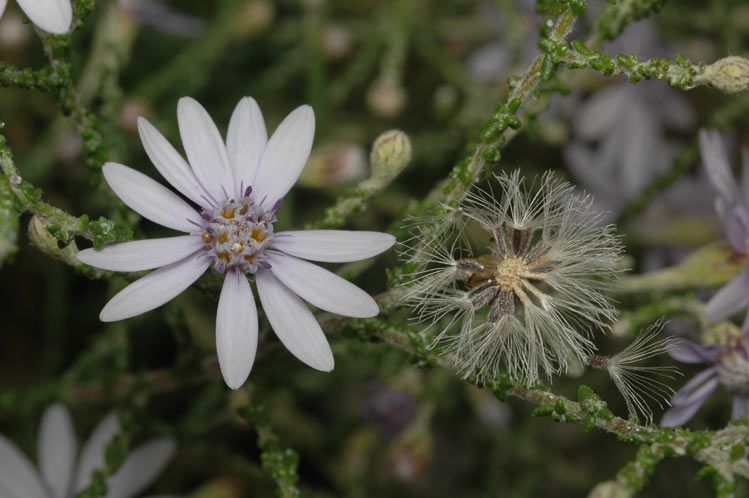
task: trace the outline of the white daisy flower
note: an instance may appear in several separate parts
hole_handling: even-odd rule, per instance
[[[70,415],[66,408],[59,404],[48,407],[44,414],[38,435],[38,471],[17,446],[0,434],[0,495],[4,498],[71,498],[91,485],[93,472],[106,468],[106,448],[120,430],[116,414],[110,414],[100,422],[76,458],[76,438]],[[175,444],[171,439],[164,438],[149,441],[132,451],[118,470],[107,481],[108,490],[105,498],[131,498],[147,488],[165,468],[175,452]]]
[[[41,29],[50,33],[59,35],[67,33],[70,29],[73,15],[71,1],[69,0],[16,0],[21,9],[32,22]],[[7,0],[0,0],[0,17],[4,12],[7,4]]]
[[[226,146],[207,111],[195,100],[185,97],[178,102],[178,125],[189,164],[147,120],[139,118],[139,132],[147,154],[164,178],[186,197],[199,206],[199,212],[174,193],[143,174],[121,164],[107,163],[102,170],[106,180],[123,202],[149,220],[187,234],[175,237],[115,244],[98,251],[90,249],[79,252],[78,260],[100,269],[131,272],[159,268],[125,288],[107,303],[100,315],[102,321],[114,321],[132,317],[161,306],[185,290],[209,268],[225,276],[217,311],[216,339],[219,364],[227,385],[236,390],[246,381],[255,358],[258,332],[258,316],[249,280],[253,279],[270,325],[286,348],[305,364],[325,372],[334,368],[333,354],[321,328],[303,300],[328,312],[351,317],[372,317],[379,313],[377,304],[367,293],[331,272],[307,261],[350,262],[375,256],[394,245],[395,237],[384,233],[360,231],[319,230],[276,232],[276,214],[282,199],[297,180],[309,156],[314,136],[314,115],[310,106],[302,106],[290,113],[268,140],[262,113],[254,99],[247,97],[239,102],[230,121]]]

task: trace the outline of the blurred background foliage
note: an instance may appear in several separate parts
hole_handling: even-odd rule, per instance
[[[328,375],[307,369],[281,347],[262,319],[259,353],[247,389],[231,393],[223,384],[215,363],[214,324],[217,287],[207,280],[157,311],[115,324],[101,324],[96,317],[109,296],[126,283],[123,277],[96,281],[29,245],[30,215],[21,216],[16,251],[6,235],[0,270],[2,331],[0,338],[0,431],[32,455],[41,412],[50,401],[62,400],[72,409],[81,438],[112,407],[135,414],[134,440],[165,433],[179,441],[177,456],[152,491],[206,498],[274,496],[277,487],[260,454],[275,456],[263,434],[298,454],[298,484],[303,496],[392,497],[584,497],[597,483],[612,479],[638,450],[602,432],[531,416],[532,406],[514,399],[506,403],[439,368],[422,368],[408,355],[377,340],[332,336],[337,368]],[[373,140],[386,129],[401,128],[411,137],[415,158],[401,176],[344,225],[358,230],[395,228],[412,200],[422,198],[471,148],[494,106],[508,94],[507,76],[523,74],[535,55],[540,21],[532,2],[517,0],[316,0],[102,1],[72,40],[72,70],[81,103],[95,113],[108,157],[156,177],[137,136],[136,117],[143,114],[177,145],[176,100],[187,94],[203,103],[224,132],[237,99],[250,94],[259,102],[271,130],[293,108],[305,102],[314,107],[318,126],[313,154],[300,186],[287,196],[278,226],[299,228],[322,217],[324,209],[369,175],[368,153]],[[494,169],[519,167],[529,177],[551,168],[597,196],[621,230],[635,273],[650,272],[677,263],[695,248],[721,238],[695,145],[697,128],[711,124],[724,128],[735,143],[747,143],[749,98],[700,88],[687,93],[656,81],[633,85],[583,69],[546,82],[541,97],[552,96],[547,109],[529,117]],[[45,201],[75,215],[107,216],[128,225],[138,220],[114,201],[93,161],[87,163],[74,119],[61,114],[53,97],[38,91],[7,88],[0,90],[0,120],[22,178],[43,189]],[[745,54],[749,45],[749,6],[742,0],[672,1],[655,16],[630,24],[618,40],[604,44],[604,52],[636,52],[641,58],[681,54],[706,63],[729,54]],[[661,314],[675,311],[670,332],[696,337],[702,324],[678,301],[707,297],[707,292],[691,284],[679,289],[625,292],[619,298],[624,314],[615,334],[599,340],[604,353],[622,349],[636,329]],[[21,67],[41,68],[47,63],[39,38],[12,5],[0,22],[0,60]],[[663,462],[641,497],[711,496],[709,482],[694,481],[699,463],[684,459]],[[601,394],[615,413],[625,415],[624,404],[605,375],[587,374],[554,379],[553,390],[573,397],[582,382]],[[393,251],[363,269],[354,281],[374,295],[387,289],[385,268],[399,264]],[[729,417],[729,395],[713,397],[691,425],[700,428],[722,428]],[[591,2],[572,36],[585,40],[606,2]],[[139,221],[135,235],[157,235],[159,227]],[[3,227],[13,234],[11,215]]]

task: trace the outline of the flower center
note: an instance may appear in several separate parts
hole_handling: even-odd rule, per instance
[[[726,354],[721,357],[717,366],[718,377],[721,384],[730,391],[741,394],[749,394],[749,359],[740,351],[733,351]]]
[[[205,210],[201,213],[204,223],[202,238],[207,252],[214,260],[213,267],[219,274],[236,267],[246,273],[255,274],[260,267],[271,268],[264,253],[271,243],[273,236],[273,225],[276,220],[275,213],[281,203],[276,203],[270,211],[265,211],[255,204],[251,196],[251,188],[247,188],[243,197],[239,201],[231,200],[209,211]]]
[[[481,267],[467,279],[467,285],[471,291],[470,297],[473,304],[478,307],[490,304],[489,322],[497,322],[501,317],[514,314],[517,300],[524,307],[536,306],[546,309],[549,300],[544,285],[554,267],[554,262],[548,254],[550,249],[543,240],[540,234],[531,230],[508,226],[503,226],[494,230],[492,254],[480,256],[475,260]]]
[[[510,257],[499,262],[494,270],[496,281],[502,290],[511,290],[517,286],[521,286],[524,275],[528,272],[528,267],[522,259],[517,257]]]

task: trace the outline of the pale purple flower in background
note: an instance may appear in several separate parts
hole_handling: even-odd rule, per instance
[[[43,30],[53,34],[65,34],[70,30],[73,15],[71,1],[69,0],[16,0],[19,6],[26,16],[38,27]],[[0,0],[0,17],[4,12],[7,4],[7,0]]]
[[[120,7],[134,18],[141,24],[145,25],[149,25],[163,32],[191,38],[196,38],[201,35],[205,24],[203,20],[194,17],[175,10],[169,6],[157,0],[119,0]]]
[[[617,83],[605,87],[571,109],[573,123],[574,139],[565,149],[565,157],[570,170],[584,187],[595,194],[601,208],[610,212],[613,217],[626,202],[638,196],[654,177],[668,168],[674,156],[675,146],[665,133],[669,129],[682,131],[691,129],[695,121],[695,112],[681,94],[654,81],[644,81],[636,85],[626,82]],[[651,22],[639,22],[630,26],[616,42],[606,45],[606,53],[636,53],[642,57],[668,56],[669,50],[658,39],[656,31]]]
[[[76,495],[90,486],[94,472],[105,468],[106,463],[105,456],[107,447],[120,430],[117,414],[111,413],[101,421],[77,456],[76,437],[69,412],[64,406],[58,404],[47,407],[41,422],[38,439],[38,471],[18,447],[0,434],[0,497],[5,498],[68,498]],[[176,448],[174,441],[166,437],[149,441],[134,449],[115,473],[107,479],[107,498],[131,498],[146,489],[165,468],[173,456]],[[163,495],[155,498],[171,498]]]
[[[671,400],[672,408],[665,412],[661,421],[661,426],[674,427],[680,426],[690,420],[716,388],[720,385],[733,394],[732,419],[749,416],[749,344],[747,334],[736,334],[724,334],[721,341],[711,344],[701,345],[682,339],[672,342],[668,349],[669,355],[681,362],[691,364],[707,363],[709,367],[695,376],[680,389]]]
[[[714,206],[723,227],[727,239],[736,252],[743,255],[749,253],[749,150],[743,149],[743,163],[741,179],[737,182],[732,172],[726,147],[719,133],[713,130],[701,130],[699,135],[700,149],[705,170],[716,194]],[[706,305],[704,315],[709,322],[716,322],[727,318],[736,313],[749,307],[749,269],[745,269],[740,274],[718,291]],[[742,328],[746,331],[749,327],[749,313]]]
[[[333,273],[305,260],[335,263],[356,261],[377,255],[394,245],[395,237],[385,233],[361,231],[317,230],[275,232],[276,215],[282,200],[296,182],[310,154],[315,130],[314,112],[306,105],[291,112],[268,140],[263,116],[255,100],[246,96],[239,102],[230,121],[226,144],[206,110],[195,100],[185,97],[178,102],[178,125],[189,164],[145,118],[138,121],[140,136],[150,160],[171,185],[200,208],[199,212],[170,190],[141,173],[121,164],[107,163],[102,170],[106,181],[123,202],[147,219],[187,235],[115,244],[98,251],[90,248],[77,254],[81,262],[105,270],[130,272],[157,269],[116,294],[99,314],[102,321],[119,321],[159,307],[183,292],[211,267],[225,278],[217,309],[216,342],[220,368],[228,386],[236,390],[246,381],[255,358],[258,338],[258,314],[248,278],[253,278],[268,321],[285,347],[305,364],[325,372],[334,368],[333,355],[323,331],[304,301],[329,312],[350,317],[372,317],[380,312],[375,301],[364,291]]]
[[[418,401],[414,395],[406,390],[375,382],[368,388],[370,392],[362,405],[363,418],[376,426],[390,438],[394,438],[404,430],[413,422],[419,407]]]
[[[693,123],[694,117],[691,109],[679,95],[659,85],[655,86],[649,81],[636,86],[626,83],[610,86],[596,93],[580,107],[574,121],[575,140],[565,148],[564,154],[570,170],[580,181],[582,185],[594,193],[604,209],[615,213],[628,201],[636,197],[655,176],[668,168],[674,156],[675,148],[665,135],[666,127],[683,129]]]

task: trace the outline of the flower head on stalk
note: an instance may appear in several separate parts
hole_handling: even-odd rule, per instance
[[[102,419],[77,456],[75,434],[69,411],[63,405],[51,405],[44,413],[39,431],[38,444],[39,472],[23,453],[10,441],[0,435],[0,495],[4,498],[71,498],[91,486],[94,472],[106,469],[106,448],[120,431],[117,415],[112,413]],[[116,472],[107,479],[107,495],[103,498],[132,498],[147,488],[166,467],[174,455],[175,443],[171,439],[164,438],[149,441],[133,450]]]
[[[742,172],[740,182],[736,181],[732,173],[728,154],[724,143],[719,133],[713,130],[701,130],[699,136],[701,156],[710,182],[716,193],[715,208],[723,227],[726,237],[734,250],[740,255],[746,256],[749,252],[749,150],[744,149],[742,155]],[[747,268],[715,294],[705,307],[705,318],[710,322],[717,322],[749,307],[749,268]],[[749,314],[747,314],[744,329],[749,328]]]
[[[434,236],[428,229],[417,230],[414,235],[416,265],[420,268],[407,292],[407,297],[415,306],[417,319],[437,329],[436,344],[442,344],[457,368],[466,374],[492,379],[505,369],[513,381],[536,383],[541,373],[550,376],[585,360],[595,348],[589,337],[595,328],[606,329],[616,314],[606,294],[618,272],[617,263],[621,248],[610,227],[599,225],[600,214],[591,210],[591,197],[575,194],[571,185],[555,180],[551,174],[544,175],[535,191],[529,188],[517,172],[496,176],[501,195],[496,195],[491,188],[470,193],[460,207],[451,212],[460,214],[456,241]]]
[[[67,33],[71,27],[73,15],[71,0],[17,0],[18,5],[26,16],[39,28],[50,33],[59,35]],[[7,5],[7,0],[0,0],[0,17],[3,14]]]
[[[188,160],[187,162],[147,120],[139,119],[139,132],[147,154],[166,181],[200,208],[196,210],[179,196],[143,174],[121,164],[109,163],[103,167],[104,178],[122,201],[144,217],[163,226],[183,232],[181,236],[116,244],[99,251],[90,248],[77,254],[80,261],[104,270],[129,272],[157,269],[124,289],[107,303],[99,317],[106,322],[132,317],[161,306],[185,290],[210,268],[224,277],[216,321],[216,340],[219,363],[226,383],[236,390],[246,381],[255,358],[258,335],[258,315],[249,279],[256,283],[261,304],[272,327],[283,344],[304,363],[323,372],[333,370],[334,358],[323,331],[304,301],[329,312],[352,317],[373,317],[379,312],[376,302],[364,291],[331,272],[307,261],[348,262],[372,257],[393,246],[394,236],[376,232],[330,230],[276,231],[276,214],[284,197],[297,180],[309,156],[314,134],[314,115],[310,106],[301,106],[284,119],[269,139],[258,104],[250,97],[240,100],[230,120],[226,144],[206,110],[192,98],[181,98],[178,107],[178,125]]]
[[[741,332],[731,324],[725,323],[714,329],[707,335],[705,344],[701,345],[685,340],[680,340],[672,344],[668,350],[669,355],[680,362],[690,364],[708,364],[707,368],[695,376],[680,389],[671,400],[672,408],[665,413],[661,421],[661,425],[671,427],[681,426],[691,419],[713,391],[720,385],[733,395],[732,419],[749,416],[749,335],[745,332]]]

